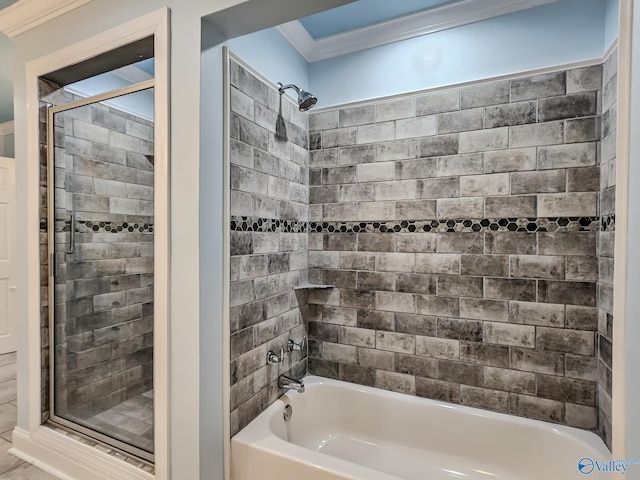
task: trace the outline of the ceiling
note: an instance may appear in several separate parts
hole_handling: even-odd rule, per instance
[[[452,3],[456,0],[401,0],[397,1],[383,0],[359,0],[352,3],[303,18],[299,20],[310,35],[315,39],[337,34],[400,17],[447,3]]]
[[[307,61],[311,63],[456,27],[553,3],[561,0],[357,0],[344,5],[280,25],[276,28],[284,37]]]

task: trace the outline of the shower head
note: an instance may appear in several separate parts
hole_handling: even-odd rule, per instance
[[[279,91],[280,95],[284,94],[285,90],[290,88],[295,90],[298,94],[298,100],[299,110],[303,112],[308,110],[312,108],[317,102],[317,98],[310,93],[300,89],[296,85],[290,84],[285,86],[284,87],[282,83],[278,83]]]

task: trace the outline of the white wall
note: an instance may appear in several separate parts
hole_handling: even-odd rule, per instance
[[[606,52],[609,48],[618,37],[618,24],[620,8],[620,4],[619,0],[606,0],[605,22],[604,43],[604,48]]]
[[[13,120],[13,94],[12,77],[13,73],[12,62],[12,49],[10,40],[4,34],[0,33],[0,123]]]
[[[626,285],[626,318],[614,318],[618,327],[614,333],[614,348],[623,350],[624,378],[620,377],[617,369],[620,363],[614,364],[614,424],[613,428],[614,440],[614,454],[623,455],[627,458],[640,458],[640,388],[640,380],[638,376],[638,365],[640,365],[640,351],[638,344],[640,337],[640,297],[637,292],[640,281],[640,250],[636,247],[640,242],[640,224],[637,220],[640,212],[640,137],[635,133],[640,127],[640,9],[634,7],[632,20],[631,71],[631,84],[630,113],[629,170],[625,180],[628,184],[628,197],[626,219],[620,219],[627,224],[626,248],[627,258]],[[620,444],[616,444],[616,425],[621,419],[624,423],[624,437]],[[630,467],[625,476],[633,480],[640,480],[640,467]],[[619,174],[617,192],[627,190],[623,180]],[[626,107],[620,108],[621,121],[625,122]],[[619,75],[626,71],[629,66],[620,64]],[[618,165],[619,170],[623,173],[624,165]],[[625,149],[623,145],[618,145],[619,151]],[[617,394],[623,394],[623,399],[618,399]],[[614,349],[614,355],[620,352]],[[623,90],[619,95],[626,95]],[[624,385],[617,385],[618,380]],[[622,404],[622,411],[617,409]],[[627,52],[621,49],[621,54]]]
[[[14,157],[14,137],[13,133],[8,135],[0,135],[0,156],[12,158]]]
[[[205,456],[222,456],[221,452],[201,451],[200,434],[203,429],[218,429],[209,435],[221,436],[222,412],[217,410],[218,423],[202,425],[201,409],[211,409],[211,404],[200,397],[200,349],[201,333],[199,302],[199,192],[196,186],[199,173],[200,46],[201,40],[201,17],[212,12],[241,2],[241,0],[146,0],[96,0],[78,9],[19,36],[14,41],[16,162],[17,178],[18,258],[22,259],[17,280],[19,291],[17,313],[20,318],[28,318],[29,306],[39,305],[39,299],[27,295],[27,258],[37,251],[38,238],[26,238],[27,224],[36,221],[32,212],[27,210],[27,194],[37,195],[37,188],[27,189],[27,170],[25,64],[31,60],[39,58],[167,5],[171,8],[171,156],[174,165],[171,169],[171,293],[170,297],[171,375],[170,422],[171,426],[171,479],[223,479],[222,463],[205,472],[201,472],[200,459]],[[39,396],[39,392],[30,391],[30,374],[39,375],[39,368],[29,370],[28,325],[20,323],[18,355],[18,427],[28,430],[35,427],[28,413],[30,395]],[[222,369],[222,365],[207,365],[209,369]],[[216,349],[215,339],[211,339],[210,348]],[[206,321],[216,321],[215,312]],[[221,398],[221,384],[216,395]]]
[[[305,90],[309,90],[309,64],[291,44],[274,28],[270,28],[251,34],[229,40],[227,44],[230,50],[272,82],[287,84],[292,83]]]
[[[605,0],[564,0],[556,3],[439,32],[311,64],[310,68],[311,90],[319,99],[318,106],[328,106],[453,84],[601,57],[604,53],[605,11]]]

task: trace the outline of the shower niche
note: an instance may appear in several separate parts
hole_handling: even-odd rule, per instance
[[[139,59],[147,51],[146,59],[89,77],[77,67],[41,80],[41,121],[46,130],[46,183],[41,226],[44,230],[49,263],[47,275],[48,299],[45,310],[48,331],[42,330],[48,350],[43,350],[43,359],[50,364],[43,372],[43,419],[147,461],[154,461],[154,373],[153,368],[154,318],[154,82],[151,44],[140,42],[128,55]]]

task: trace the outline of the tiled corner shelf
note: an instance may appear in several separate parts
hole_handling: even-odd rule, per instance
[[[293,290],[301,290],[320,289],[328,289],[335,288],[335,286],[333,285],[319,284],[302,284],[293,288],[295,289]]]

